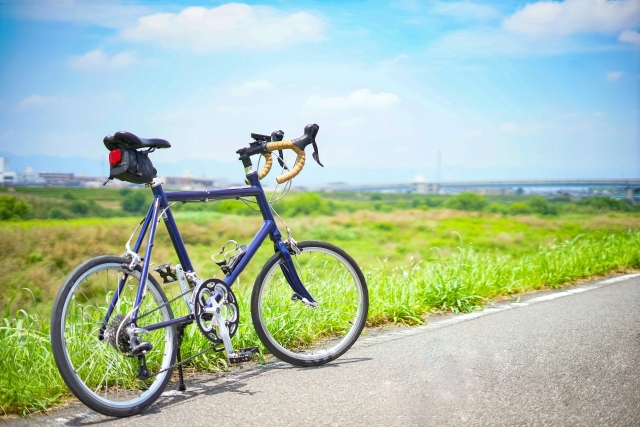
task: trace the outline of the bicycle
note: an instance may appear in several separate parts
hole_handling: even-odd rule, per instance
[[[88,407],[105,415],[122,417],[137,414],[148,407],[161,396],[177,366],[179,377],[179,390],[185,390],[182,367],[184,363],[210,350],[226,352],[228,363],[248,362],[259,350],[257,346],[235,350],[232,341],[239,324],[238,299],[230,287],[268,236],[273,243],[275,253],[265,264],[256,279],[251,295],[251,318],[258,336],[265,348],[280,360],[299,366],[318,366],[340,357],[356,342],[365,324],[369,301],[366,281],[356,262],[343,250],[329,243],[314,241],[295,242],[286,226],[288,238],[284,239],[276,224],[272,207],[260,182],[269,172],[273,163],[272,152],[278,151],[278,163],[287,171],[281,150],[291,148],[297,155],[294,167],[277,177],[278,184],[288,184],[304,167],[306,146],[313,145],[313,158],[321,165],[315,139],[319,126],[307,125],[303,137],[284,142],[282,130],[270,135],[251,134],[253,142],[237,151],[246,173],[246,187],[197,191],[165,192],[148,155],[157,149],[170,148],[169,142],[159,139],[144,139],[123,131],[105,138],[105,144],[110,151],[111,177],[144,184],[152,190],[154,197],[146,215],[126,243],[124,256],[99,256],[80,264],[65,280],[55,300],[51,324],[51,340],[54,358],[61,375],[71,392]],[[253,197],[263,218],[262,226],[249,244],[233,248],[225,253],[226,243],[216,260],[225,278],[203,280],[197,276],[179,232],[171,208],[175,203],[202,202],[225,199],[243,199]],[[179,282],[180,294],[170,300],[150,271],[156,226],[163,219],[179,262],[174,268],[170,263],[153,268],[166,283]],[[189,359],[182,360],[180,349],[186,327],[194,323],[212,345]],[[266,164],[259,173],[253,168],[252,155],[262,155]],[[187,315],[175,317],[171,305],[183,302]],[[133,248],[129,246],[139,227],[139,232]],[[138,254],[146,236],[145,254]],[[328,324],[318,324],[317,318]]]

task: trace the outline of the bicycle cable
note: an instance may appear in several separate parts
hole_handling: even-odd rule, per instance
[[[277,184],[269,199],[269,204],[272,205],[287,195],[291,187],[292,183],[292,179],[287,181],[286,181],[285,185],[279,196],[274,199],[273,198],[277,191],[279,184]],[[276,155],[277,159],[282,162],[282,168],[281,173],[284,173],[285,170],[289,170],[288,166],[286,163],[286,154],[284,159],[277,154]]]
[[[193,289],[189,289],[176,297],[170,300],[147,312],[142,315],[137,317],[136,321],[147,316],[156,311],[176,301],[184,296],[189,293],[193,291]]]
[[[291,187],[291,180],[286,182],[286,183],[279,196],[274,199],[274,195],[275,195],[280,184],[277,184],[269,198],[268,202],[272,210],[275,212],[273,208],[273,204],[280,200],[287,195]],[[248,208],[255,212],[260,212],[260,210],[253,207],[249,204],[257,204],[256,201],[247,199],[239,196],[236,200],[242,201]],[[286,159],[281,158],[279,155],[275,154],[278,159],[282,160],[283,165],[282,172],[289,169],[286,163]],[[260,162],[262,159],[261,156],[258,160],[256,167],[258,170],[260,167]],[[278,216],[281,220],[286,227],[283,220]]]

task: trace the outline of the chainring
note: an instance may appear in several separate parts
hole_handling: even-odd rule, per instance
[[[194,311],[196,323],[202,334],[210,341],[219,345],[223,342],[214,314],[206,313],[204,309],[212,306],[211,300],[217,292],[222,297],[218,303],[222,312],[222,316],[228,329],[230,338],[234,336],[238,329],[239,319],[239,309],[236,296],[233,292],[225,283],[218,279],[209,279],[197,287],[194,293]]]

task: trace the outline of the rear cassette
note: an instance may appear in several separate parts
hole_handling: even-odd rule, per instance
[[[127,333],[129,318],[122,314],[113,315],[107,326],[104,335],[104,340],[122,354],[127,354],[131,352],[130,338]]]
[[[233,292],[225,283],[218,279],[209,279],[197,287],[194,296],[194,302],[195,320],[198,327],[204,336],[210,341],[217,344],[223,343],[221,335],[214,314],[205,312],[205,309],[213,307],[212,300],[217,296],[218,304],[220,307],[221,313],[229,333],[230,339],[234,336],[238,329],[239,319],[239,309],[236,298]]]

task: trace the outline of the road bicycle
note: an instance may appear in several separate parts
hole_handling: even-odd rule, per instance
[[[88,260],[72,271],[63,284],[55,300],[51,324],[51,340],[54,358],[63,379],[73,394],[92,410],[111,416],[129,416],[145,410],[163,393],[177,366],[180,390],[185,390],[182,367],[185,362],[209,350],[224,351],[229,364],[249,361],[259,350],[257,346],[235,350],[231,340],[239,329],[239,303],[231,287],[267,237],[273,242],[274,254],[265,264],[255,280],[250,301],[251,318],[258,336],[265,348],[280,360],[299,366],[317,366],[338,358],[356,342],[366,322],[369,300],[366,281],[357,263],[342,249],[329,243],[317,241],[295,242],[288,227],[285,240],[273,216],[277,215],[260,182],[271,170],[274,151],[284,172],[275,181],[288,186],[305,164],[305,147],[313,145],[313,158],[321,165],[315,139],[319,126],[307,125],[303,137],[285,141],[281,130],[268,135],[252,134],[253,142],[237,151],[246,171],[246,187],[197,191],[165,192],[148,155],[157,149],[170,148],[169,142],[161,139],[144,139],[127,132],[119,132],[103,140],[110,151],[111,178],[143,183],[152,190],[154,196],[132,249],[130,245],[136,230],[125,246],[124,256],[101,256]],[[203,280],[197,276],[177,227],[171,208],[175,203],[204,202],[234,198],[247,202],[252,198],[264,221],[252,240],[245,246],[229,240],[233,249],[226,251],[227,244],[214,260],[223,271],[224,278]],[[153,268],[165,283],[179,282],[179,295],[169,300],[160,284],[150,272],[156,227],[160,220],[164,222],[179,261],[178,265],[163,264]],[[212,346],[183,361],[180,350],[186,327],[194,323]],[[282,156],[283,148],[296,152],[296,164],[289,170]],[[261,171],[254,170],[251,158],[259,154],[266,161]],[[171,304],[181,304],[186,315],[175,317]],[[139,253],[146,239],[145,253]]]

